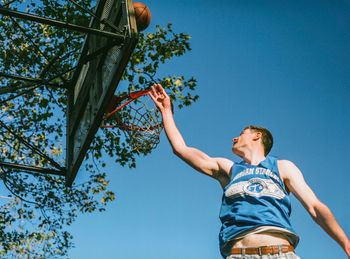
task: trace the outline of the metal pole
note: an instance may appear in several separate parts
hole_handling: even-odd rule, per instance
[[[45,154],[38,148],[34,146],[27,141],[22,137],[17,134],[13,131],[0,120],[0,126],[2,126],[4,128],[11,134],[27,147],[39,155],[47,160],[55,167],[59,169],[63,170],[63,167],[61,166],[55,161],[51,158],[49,157]]]
[[[120,34],[106,31],[104,31],[92,28],[69,23],[56,20],[39,16],[37,15],[25,13],[17,11],[15,11],[5,8],[0,7],[0,14],[4,15],[32,21],[44,24],[46,24],[59,27],[64,28],[75,31],[82,32],[90,34],[93,34],[109,38],[113,38],[119,40],[120,42],[124,42],[125,38],[125,36]]]
[[[36,78],[32,78],[26,77],[15,75],[3,73],[0,72],[0,77],[10,78],[13,79],[21,81],[25,81],[33,83],[39,83],[37,84],[44,83],[45,81],[44,79]],[[54,86],[58,87],[59,85],[60,84],[48,83],[46,84],[50,86]]]
[[[14,163],[0,162],[0,166],[8,167],[9,168],[13,169],[17,169],[25,171],[40,173],[46,173],[55,175],[60,176],[64,176],[66,175],[65,171],[61,170],[50,169],[42,168],[31,166],[15,164]]]

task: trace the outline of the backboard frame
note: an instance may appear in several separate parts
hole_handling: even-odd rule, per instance
[[[106,19],[114,24],[120,31],[116,32],[116,38],[106,37],[89,34],[86,36],[85,40],[78,63],[78,67],[73,76],[73,85],[68,92],[67,119],[67,135],[66,166],[67,170],[66,181],[66,186],[72,186],[73,182],[91,144],[91,143],[101,124],[103,116],[110,100],[116,89],[138,40],[138,34],[132,0],[100,0],[97,5],[96,14],[101,20]],[[93,17],[89,27],[109,32],[114,31],[106,23],[102,23]],[[106,5],[112,5],[111,12],[106,11]],[[87,59],[88,56],[94,56],[94,59]],[[124,39],[120,39],[120,35],[124,35]],[[94,53],[102,52],[95,56]]]

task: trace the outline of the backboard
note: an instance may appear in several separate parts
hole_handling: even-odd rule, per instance
[[[90,34],[86,36],[85,40],[78,63],[78,68],[74,73],[72,82],[73,86],[69,92],[68,97],[67,120],[67,144],[66,165],[67,169],[66,182],[66,186],[71,186],[84,159],[94,137],[102,121],[103,116],[108,104],[116,89],[132,53],[136,45],[138,36],[132,0],[100,0],[97,5],[95,13],[97,17],[93,17],[90,23],[90,27],[95,29],[112,32],[115,36],[103,36]]]

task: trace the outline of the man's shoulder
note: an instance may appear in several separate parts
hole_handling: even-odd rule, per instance
[[[278,157],[277,162],[278,166],[287,167],[295,166],[295,165],[292,161],[285,159],[279,159]]]
[[[229,173],[231,169],[234,164],[235,163],[231,160],[226,158],[220,157],[218,157],[214,159],[217,161],[217,162],[221,170],[224,170],[225,172]]]
[[[295,164],[291,161],[286,159],[279,159],[278,161],[277,159],[277,164],[279,172],[282,178],[285,180],[291,177],[297,168]]]
[[[215,178],[219,181],[222,187],[226,186],[230,181],[231,173],[234,162],[229,159],[221,157],[217,157],[213,159],[215,159],[219,167],[219,170]]]

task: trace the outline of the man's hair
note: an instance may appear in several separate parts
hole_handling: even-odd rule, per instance
[[[262,136],[262,143],[264,147],[264,153],[265,157],[271,150],[273,145],[273,137],[271,133],[268,129],[259,126],[251,125],[246,127],[245,126],[244,130],[249,129],[253,131],[254,132],[261,132]]]

